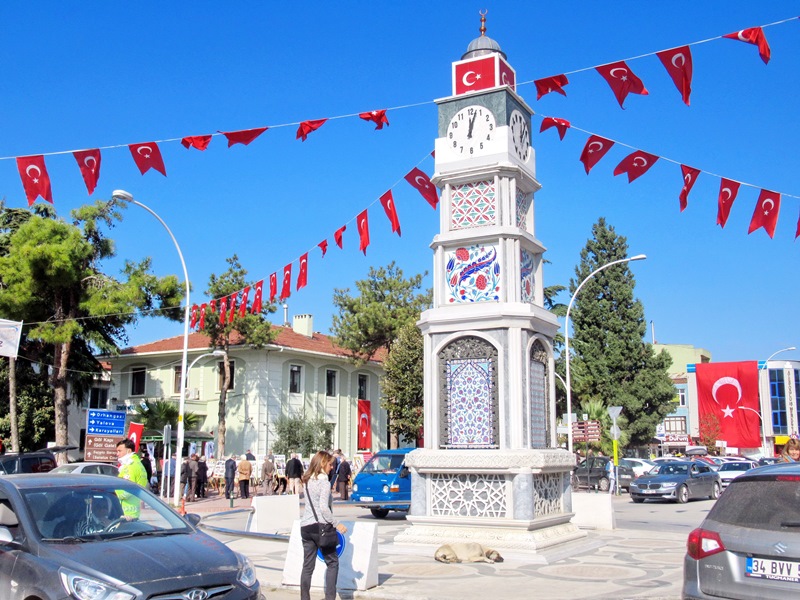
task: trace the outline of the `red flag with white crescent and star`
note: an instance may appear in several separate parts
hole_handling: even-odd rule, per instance
[[[238,295],[237,293],[234,293],[229,296],[229,307],[228,305],[229,311],[228,322],[229,324],[233,323],[235,317]]]
[[[219,299],[219,320],[220,324],[225,324],[227,319],[227,295]]]
[[[762,27],[754,27],[727,34],[721,37],[742,41],[758,46],[759,54],[765,64],[768,63],[771,57],[771,50],[764,33]]]
[[[744,448],[757,448],[762,444],[759,435],[760,421],[759,417],[758,368],[756,361],[721,363],[696,363],[696,369],[699,421],[702,429],[704,420],[715,417],[720,427],[720,440],[726,441],[729,447]]]
[[[682,176],[683,174],[684,185],[679,195],[680,209],[681,213],[688,206],[688,195],[696,181],[700,173],[701,170],[681,164]]]
[[[762,189],[759,195],[757,203],[749,225],[748,234],[762,227],[763,227],[771,239],[773,238],[779,215],[781,198],[781,194],[768,190]]]
[[[263,279],[256,282],[255,287],[254,297],[251,310],[251,314],[260,314],[262,310]]]
[[[540,133],[550,128],[555,127],[561,140],[563,140],[567,129],[571,127],[570,121],[564,119],[552,117],[544,117],[540,127]]]
[[[207,308],[207,303],[202,303],[199,308],[199,318],[198,329],[202,330],[205,326],[205,319]]]
[[[587,141],[581,154],[579,159],[584,165],[587,175],[594,166],[601,160],[614,144],[614,142],[596,135],[592,135]]]
[[[387,217],[390,221],[392,228],[392,232],[396,232],[401,237],[401,233],[399,219],[397,214],[392,192],[388,189],[379,199],[383,207]]]
[[[627,173],[629,184],[633,181],[648,171],[658,159],[658,156],[650,154],[640,150],[636,150],[624,158],[613,171],[613,175],[616,176],[623,173]]]
[[[260,128],[256,128],[231,132],[222,132],[228,141],[228,147],[238,144],[248,145],[269,128],[267,127]]]
[[[269,279],[270,287],[270,298],[269,300],[272,304],[277,294],[277,273],[275,272],[270,275]]]
[[[432,207],[435,211],[439,201],[437,190],[426,173],[415,167],[405,176],[406,181],[415,188]]]
[[[309,134],[314,131],[321,127],[328,119],[321,119],[319,120],[309,120],[301,122],[296,133],[296,139],[302,138],[302,141],[306,141]]]
[[[328,245],[328,241],[326,240],[322,240],[318,245],[322,252],[322,256],[324,259],[325,253],[326,255]]]
[[[148,143],[130,144],[129,148],[135,163],[143,176],[151,167],[166,177],[166,172],[162,156],[158,145],[154,142]]]
[[[196,136],[186,136],[181,139],[181,143],[184,147],[188,149],[192,147],[198,150],[202,151],[206,150],[212,138],[212,135],[200,135]]]
[[[291,293],[291,279],[292,263],[289,263],[284,267],[283,272],[283,278],[282,289],[280,295],[280,300],[282,301],[285,299],[290,297]]]
[[[724,228],[730,213],[732,205],[739,191],[740,183],[735,181],[723,178],[721,181],[718,201],[717,224]]]
[[[216,299],[211,299],[209,302],[209,306],[211,314],[212,313],[216,313]]]
[[[88,191],[89,195],[93,193],[96,187],[100,173],[101,157],[99,149],[92,149],[72,152],[77,162],[83,179]]]
[[[688,106],[690,103],[691,85],[693,72],[693,64],[691,52],[689,46],[683,46],[662,51],[656,53],[658,57],[667,71],[681,95],[683,102]]]
[[[239,317],[245,317],[247,312],[248,296],[249,296],[250,286],[245,286],[241,294],[241,298],[239,310]]]
[[[190,329],[194,329],[198,321],[198,304],[193,304],[191,308]]]
[[[307,270],[308,256],[307,252],[301,256],[299,260],[299,272],[296,285],[296,292],[303,288],[307,286],[307,277],[308,273]]]
[[[343,249],[343,234],[346,229],[346,225],[335,231],[334,236],[335,243],[337,244],[340,249]]]
[[[643,83],[630,69],[624,61],[620,61],[613,63],[599,66],[595,68],[600,75],[604,78],[611,88],[621,108],[624,108],[623,104],[628,94],[631,93],[642,95],[649,95]]]
[[[458,95],[466,93],[494,87],[498,85],[495,79],[495,55],[491,54],[477,59],[463,62],[454,65],[454,95]]]
[[[566,92],[563,90],[563,86],[567,85],[569,82],[566,75],[561,74],[554,76],[548,77],[536,80],[534,82],[537,92],[537,100],[549,93],[554,92],[566,96]]]
[[[35,202],[38,196],[53,204],[50,178],[46,168],[43,155],[16,157],[17,165],[29,206]]]
[[[359,399],[357,401],[358,422],[357,435],[357,448],[359,451],[364,450],[371,450],[371,404],[369,400]]]
[[[357,225],[360,241],[359,248],[364,254],[366,257],[366,250],[370,242],[367,208],[357,216]]]
[[[379,130],[383,129],[383,124],[389,126],[390,124],[386,115],[386,109],[381,110],[376,110],[360,113],[359,116],[362,120],[374,122],[376,126],[375,130]]]

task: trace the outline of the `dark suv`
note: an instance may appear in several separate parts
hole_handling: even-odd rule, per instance
[[[0,456],[0,475],[6,474],[29,473],[40,473],[49,472],[57,466],[54,454],[48,450],[42,450],[38,451],[19,453],[6,453]]]
[[[609,457],[601,456],[596,457],[590,457],[579,462],[573,474],[573,487],[582,487],[595,488],[605,492],[609,490],[610,482],[606,470],[607,463],[611,460]],[[619,488],[628,490],[631,482],[635,477],[633,470],[629,466],[625,466],[621,461],[617,468],[617,484]]]

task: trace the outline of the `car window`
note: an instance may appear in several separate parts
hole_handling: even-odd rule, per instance
[[[666,475],[687,474],[688,470],[687,465],[683,464],[674,464],[667,462],[669,463],[664,463],[657,467],[657,474],[662,475]]]
[[[55,462],[51,458],[47,457],[39,457],[39,463],[37,466],[39,472],[48,472],[53,470],[57,466]]]
[[[405,457],[404,455],[398,455],[378,454],[373,457],[363,468],[361,472],[368,473],[389,473],[397,471],[402,464]]]
[[[7,474],[11,474],[16,473],[17,462],[16,457],[9,457],[1,462],[0,463],[0,469],[3,473]]]
[[[797,479],[786,477],[785,480],[763,479],[743,480],[739,478],[734,479],[709,513],[707,519],[722,523],[744,527],[786,532],[788,527],[792,527],[791,531],[796,531],[800,520],[800,486]]]

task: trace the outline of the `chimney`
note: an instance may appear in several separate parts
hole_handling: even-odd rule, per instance
[[[303,335],[309,338],[313,336],[313,316],[309,314],[302,315],[297,315],[293,317],[293,323],[292,327],[294,332],[298,334]]]

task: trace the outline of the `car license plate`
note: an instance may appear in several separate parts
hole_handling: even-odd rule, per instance
[[[373,501],[373,497],[362,496],[360,499],[361,502],[369,502]]]
[[[800,584],[800,563],[798,562],[777,560],[761,558],[747,557],[746,564],[745,574],[749,577],[795,582]]]
[[[658,490],[648,489],[644,489],[646,490],[640,490],[645,494],[654,494],[658,492]]]

